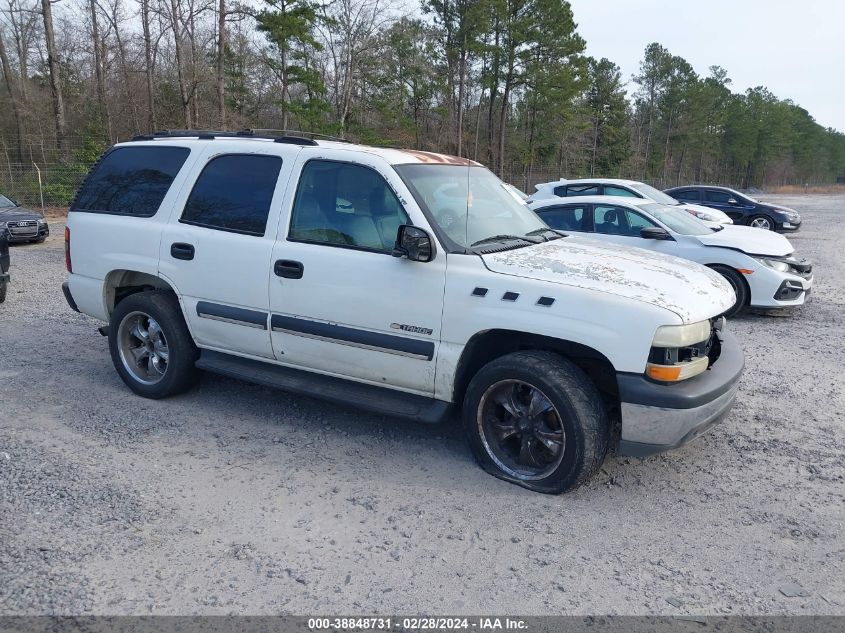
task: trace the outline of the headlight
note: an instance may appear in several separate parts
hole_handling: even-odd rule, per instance
[[[7,224],[7,222],[5,221],[0,221],[0,228],[6,228]]]
[[[684,325],[661,326],[657,329],[652,343],[653,347],[670,348],[686,347],[706,340],[710,337],[711,327],[710,321],[703,321],[695,323]]]
[[[696,217],[702,220],[712,222],[716,222],[718,221],[716,217],[705,212],[696,210],[689,210],[690,213]]]
[[[789,213],[785,214],[788,220],[792,223],[796,223],[800,222],[800,215],[796,213]]]
[[[39,225],[43,225],[47,224],[46,219],[44,218],[38,218],[37,220]]]
[[[763,258],[756,258],[759,262],[766,266],[783,273],[787,273],[791,271],[791,267],[787,262],[780,260],[769,259]]]
[[[662,382],[676,382],[688,379],[700,374],[708,368],[710,360],[708,354],[712,327],[710,320],[679,326],[661,326],[656,331],[646,367],[645,374],[651,379]],[[723,325],[718,320],[715,325],[719,328]]]

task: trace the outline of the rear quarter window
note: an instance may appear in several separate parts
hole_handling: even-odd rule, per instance
[[[190,153],[188,148],[167,146],[141,146],[137,147],[119,147],[107,152],[87,177],[69,211],[76,211],[145,217],[155,215],[174,180]]]

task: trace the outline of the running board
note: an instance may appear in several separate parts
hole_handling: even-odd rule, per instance
[[[453,409],[451,403],[435,399],[329,376],[203,349],[195,365],[200,369],[262,385],[358,408],[375,413],[429,423],[438,423],[447,418]]]

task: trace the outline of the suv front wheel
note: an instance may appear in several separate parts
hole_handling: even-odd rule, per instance
[[[198,351],[184,321],[178,301],[174,294],[168,291],[154,290],[132,294],[121,301],[111,315],[109,330],[109,346],[112,359],[117,372],[128,387],[141,396],[155,399],[167,397],[184,391],[193,384],[197,371],[194,365],[198,355]]]
[[[484,470],[495,476],[538,492],[558,494],[576,487],[585,481],[600,468],[607,451],[609,439],[608,419],[598,390],[585,374],[570,361],[556,354],[542,351],[524,351],[510,354],[491,361],[478,372],[469,384],[463,403],[463,424],[475,457]]]

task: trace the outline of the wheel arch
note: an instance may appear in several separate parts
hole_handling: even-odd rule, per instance
[[[541,350],[555,352],[569,359],[587,375],[602,395],[610,413],[611,407],[618,407],[619,399],[615,368],[609,359],[601,352],[583,344],[567,340],[515,330],[499,329],[492,329],[474,334],[465,346],[457,364],[453,389],[454,402],[460,403],[473,376],[485,365],[495,359],[513,352],[527,350]]]
[[[719,268],[729,269],[730,270],[737,274],[744,286],[746,293],[745,302],[745,306],[750,305],[751,299],[751,288],[744,274],[743,274],[736,268],[728,264],[720,263],[710,263],[705,265],[717,273]]]
[[[175,290],[165,279],[150,273],[127,269],[116,269],[111,271],[106,275],[103,287],[105,307],[108,315],[112,313],[116,306],[126,297],[136,293],[148,290],[166,290],[176,294]]]

